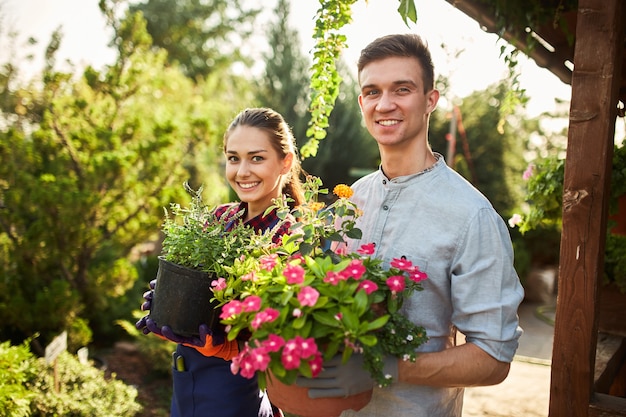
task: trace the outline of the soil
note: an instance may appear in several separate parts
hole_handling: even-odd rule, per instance
[[[171,396],[171,377],[158,376],[151,372],[151,365],[148,360],[141,355],[133,344],[126,342],[118,342],[110,349],[101,353],[97,356],[102,362],[106,375],[110,378],[113,374],[117,379],[135,387],[138,391],[137,401],[143,406],[143,410],[134,417],[169,417],[169,404]]]

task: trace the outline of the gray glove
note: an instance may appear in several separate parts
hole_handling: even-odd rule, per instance
[[[331,359],[323,363],[322,370],[319,375],[314,378],[298,377],[296,381],[297,385],[308,388],[308,395],[310,398],[333,397],[345,397],[363,392],[373,388],[374,382],[369,374],[363,367],[363,355],[354,353],[345,364],[342,364],[342,358],[341,354],[335,356]]]
[[[309,388],[308,395],[311,398],[330,397],[345,397],[363,392],[372,389],[375,383],[368,372],[364,367],[364,360],[362,355],[354,353],[345,364],[342,364],[342,355],[337,355],[323,364],[323,369],[316,378],[297,377],[296,384],[303,387]],[[385,372],[392,375],[393,378],[397,378],[398,371],[397,358],[389,357],[385,359]]]

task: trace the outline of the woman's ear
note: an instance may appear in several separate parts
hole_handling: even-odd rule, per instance
[[[286,174],[290,172],[293,162],[294,155],[291,153],[289,153],[284,157],[283,162],[283,167],[281,171],[281,174]]]

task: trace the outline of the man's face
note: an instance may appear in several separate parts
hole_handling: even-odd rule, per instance
[[[400,146],[427,137],[428,119],[430,112],[434,111],[439,95],[435,89],[425,93],[422,78],[422,69],[417,59],[409,57],[391,57],[370,63],[363,68],[359,76],[361,91],[359,102],[367,129],[381,146]]]

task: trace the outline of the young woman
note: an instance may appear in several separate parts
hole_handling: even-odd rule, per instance
[[[248,108],[239,113],[231,123],[224,135],[224,152],[226,159],[225,176],[241,202],[222,205],[215,210],[219,217],[227,220],[242,212],[237,221],[242,221],[259,231],[273,228],[279,220],[275,211],[263,216],[273,199],[285,195],[293,200],[293,206],[305,202],[300,180],[301,168],[293,135],[288,125],[280,114],[269,108]],[[268,417],[281,415],[270,404],[264,392],[260,392],[255,379],[247,379],[230,372],[230,361],[238,352],[237,342],[224,342],[224,336],[207,334],[207,327],[201,326],[199,338],[182,337],[173,333],[166,327],[161,328],[146,316],[137,323],[137,327],[147,333],[151,332],[177,343],[176,357],[183,357],[184,369],[173,369],[173,395],[171,405],[171,417]],[[276,241],[288,231],[290,224],[285,222],[275,234]],[[142,310],[149,310],[152,292],[144,294],[147,302],[142,305]]]

